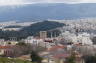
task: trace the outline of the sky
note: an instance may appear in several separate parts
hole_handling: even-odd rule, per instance
[[[0,0],[0,5],[18,5],[27,4],[40,3],[75,3],[73,4],[80,3],[96,3],[96,0]]]

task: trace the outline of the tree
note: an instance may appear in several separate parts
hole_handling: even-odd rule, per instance
[[[32,62],[41,63],[42,59],[37,53],[38,52],[32,51],[31,56]]]
[[[75,63],[75,58],[76,60],[75,55],[75,53],[72,53],[71,56],[66,59],[66,63]]]
[[[96,63],[96,55],[94,56],[86,56],[84,57],[85,61],[85,63]]]
[[[15,45],[23,46],[26,46],[26,43],[22,42],[20,42]]]

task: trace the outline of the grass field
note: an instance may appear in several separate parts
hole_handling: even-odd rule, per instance
[[[5,58],[0,58],[0,63],[33,63],[29,61],[25,61],[23,60],[17,59]]]

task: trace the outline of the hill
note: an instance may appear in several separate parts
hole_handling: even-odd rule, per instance
[[[51,21],[42,21],[44,22],[40,22],[30,25],[32,26],[24,27],[22,30],[18,31],[4,31],[0,30],[0,38],[4,38],[5,40],[9,40],[11,36],[12,37],[16,37],[18,41],[19,40],[29,37],[27,36],[39,36],[39,32],[42,31],[49,31],[50,32],[49,30],[53,30],[51,32],[56,32],[57,32],[57,36],[58,35],[60,31],[57,29],[56,28],[60,27],[65,26],[65,24]]]
[[[39,32],[42,31],[47,31],[52,30],[51,33],[52,31],[56,32],[58,31],[59,32],[56,28],[62,27],[66,25],[65,24],[51,21],[42,21],[44,22],[39,22],[31,25],[31,26],[23,28],[24,29],[20,30],[28,33],[28,35],[33,35],[34,36],[39,35]],[[54,30],[55,30],[56,31],[54,31]]]

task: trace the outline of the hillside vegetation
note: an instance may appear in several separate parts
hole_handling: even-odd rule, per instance
[[[22,30],[18,31],[2,31],[1,29],[0,34],[0,38],[4,38],[5,40],[9,40],[11,36],[12,37],[16,37],[18,41],[19,40],[23,38],[25,38],[29,36],[39,36],[39,32],[42,31],[48,31],[48,36],[50,36],[50,31],[49,31],[50,29],[52,33],[53,32],[54,33],[55,31],[58,36],[60,32],[58,29],[55,29],[61,27],[65,26],[65,24],[51,21],[42,21],[44,22],[40,22],[30,25],[32,26],[24,27]]]
[[[1,57],[3,58],[0,58],[0,63],[33,63],[29,61],[25,61],[23,60],[17,59],[5,58]]]

